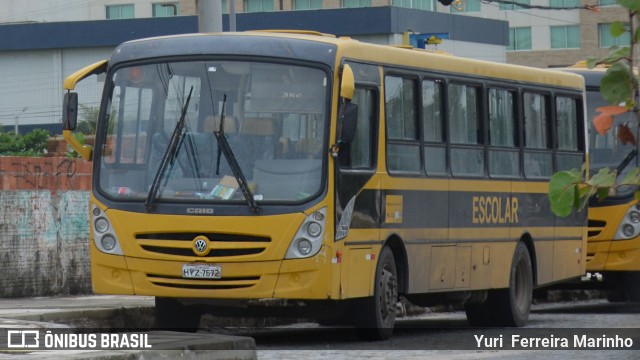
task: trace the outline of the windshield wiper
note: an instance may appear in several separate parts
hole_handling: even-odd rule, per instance
[[[218,144],[218,161],[216,174],[219,174],[220,153],[223,153],[240,188],[242,193],[250,207],[251,211],[256,213],[260,210],[248,185],[245,177],[226,138],[224,131],[224,112],[227,96],[228,95],[224,94],[222,106],[221,110],[219,130],[213,132]]]
[[[186,139],[187,153],[187,157],[191,167],[191,169],[194,173],[194,180],[197,191],[200,192],[204,189],[201,181],[200,172],[200,167],[196,149],[192,136],[184,136],[182,140]],[[192,134],[188,127],[188,122],[185,127],[188,134]]]
[[[167,147],[167,149],[162,159],[151,186],[149,193],[145,202],[145,207],[147,211],[151,211],[153,208],[153,202],[157,196],[160,189],[160,183],[163,176],[169,166],[173,167],[175,163],[177,153],[184,138],[184,133],[186,113],[194,87],[192,85],[181,111],[181,115],[174,129]],[[166,177],[162,187],[164,187],[168,181],[168,177]]]
[[[638,154],[638,149],[634,149],[629,152],[617,167],[615,171],[618,176]]]

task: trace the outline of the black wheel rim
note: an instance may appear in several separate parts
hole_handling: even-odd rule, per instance
[[[385,327],[389,327],[394,322],[397,300],[398,289],[397,288],[397,280],[390,264],[387,263],[383,266],[379,282],[380,290],[379,297],[380,317]]]

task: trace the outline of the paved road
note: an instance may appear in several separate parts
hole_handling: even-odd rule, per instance
[[[406,359],[410,360],[427,359],[512,359],[525,360],[541,358],[550,359],[640,359],[640,351],[608,350],[604,351],[586,350],[500,350],[476,347],[475,335],[484,335],[489,338],[499,338],[501,334],[506,346],[512,334],[548,336],[551,331],[558,337],[585,332],[591,334],[601,328],[609,328],[608,332],[631,338],[640,346],[640,304],[611,304],[603,300],[590,301],[558,303],[534,306],[528,327],[521,329],[475,329],[468,326],[463,312],[433,313],[400,319],[393,338],[383,342],[360,342],[352,329],[337,327],[323,327],[309,323],[264,328],[212,327],[202,331],[197,335],[215,334],[248,336],[254,339],[257,346],[257,358],[261,360],[279,360],[296,359],[311,360],[374,359],[387,360]],[[5,320],[5,326],[50,327],[52,323],[75,324],[78,316],[99,328],[121,327],[133,319],[136,325],[145,324],[152,313],[152,298],[130,297],[88,296],[86,297],[27,299],[0,299],[0,316],[24,320]],[[131,317],[131,311],[140,316]],[[146,359],[151,353],[144,353]]]
[[[513,335],[524,337],[538,336],[554,339],[567,338],[572,346],[574,336],[593,338],[601,337],[604,331],[608,337],[618,335],[622,338],[632,340],[638,349],[640,344],[640,304],[612,304],[602,300],[540,305],[534,307],[528,327],[521,329],[500,328],[492,329],[474,329],[468,325],[463,312],[433,313],[399,320],[392,339],[382,342],[363,342],[358,340],[351,329],[336,327],[323,327],[308,323],[259,329],[238,328],[212,329],[208,331],[227,333],[255,338],[259,360],[303,359],[307,360],[370,359],[406,359],[410,360],[439,358],[448,359],[504,359],[516,357],[520,360],[535,359],[640,359],[640,350],[594,350],[587,349],[569,350],[519,350],[511,350],[508,343]],[[478,348],[475,335],[498,338],[502,335],[504,348],[500,349]]]

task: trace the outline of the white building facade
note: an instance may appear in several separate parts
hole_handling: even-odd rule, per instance
[[[124,41],[138,38],[198,31],[196,0],[165,1],[139,0],[0,0],[0,75],[6,82],[0,93],[0,130],[25,132],[43,125],[54,133],[61,131],[62,80],[73,72],[89,64],[109,57],[113,48]],[[434,0],[419,1],[341,0],[306,1],[284,0],[235,0],[238,31],[261,29],[302,29],[319,31],[376,43],[398,45],[403,43],[409,34],[436,34],[445,38],[442,44],[430,48],[445,51],[458,56],[501,62],[506,62],[507,22],[477,18],[471,19],[453,14]],[[81,109],[88,111],[98,108],[103,84],[101,78],[95,76],[80,83]],[[222,0],[223,13],[229,13],[229,1]],[[225,31],[229,30],[229,16],[225,15],[223,22]]]
[[[143,18],[180,15],[179,1],[135,0],[8,0],[0,0],[0,7],[2,11],[0,15],[0,23],[58,22],[115,19]]]

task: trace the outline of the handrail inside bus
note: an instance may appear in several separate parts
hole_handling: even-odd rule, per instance
[[[102,60],[95,63],[87,66],[75,72],[70,75],[64,80],[63,87],[66,90],[73,90],[78,82],[89,76],[103,73],[106,69],[109,60]]]

